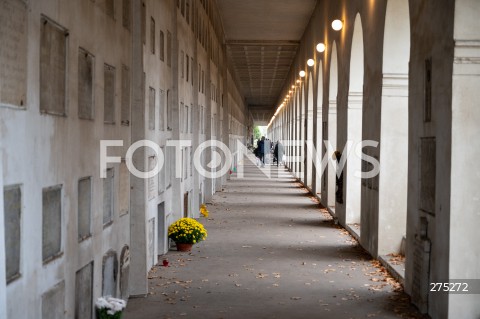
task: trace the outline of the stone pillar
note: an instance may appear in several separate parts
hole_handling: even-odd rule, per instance
[[[317,116],[318,92],[318,77],[322,75],[318,71],[318,63],[321,63],[321,60],[315,59],[316,60],[314,65],[312,74],[311,79],[313,81],[312,86],[313,90],[312,108],[312,142],[312,151],[315,150],[311,155],[312,167],[312,172],[311,170],[312,178],[312,192],[315,196],[319,190],[317,188],[317,182],[318,174],[321,170],[321,167],[319,167],[316,159],[320,156],[319,151],[317,148],[318,134],[317,130],[318,126]]]
[[[171,137],[173,141],[180,140],[181,126],[179,96],[179,81],[183,81],[179,77],[179,46],[178,33],[177,12],[178,8],[176,5],[175,1],[171,0],[175,3],[171,4],[173,9],[172,12],[172,56],[172,64],[171,68],[172,76],[172,88],[171,86],[172,102],[171,108],[172,116],[172,135]],[[175,176],[172,180],[172,209],[174,220],[178,219],[183,217],[183,206],[184,194],[182,190],[182,177],[177,178]],[[183,164],[181,158],[175,158],[175,169],[179,164],[181,168]]]
[[[193,99],[194,103],[192,113],[192,151],[191,155],[192,157],[200,143],[201,127],[200,118],[199,92],[198,88],[200,83],[197,82],[199,81],[198,74],[198,42],[194,34],[193,48],[193,52],[194,62],[192,66],[193,72],[194,75],[192,79],[193,83]],[[192,217],[199,217],[200,193],[199,189],[200,185],[200,176],[194,165],[192,168],[193,170],[193,194]],[[193,12],[196,12],[199,3],[192,0]]]
[[[205,138],[207,141],[212,139],[212,115],[211,84],[211,60],[207,49],[207,58],[205,80],[205,119]],[[213,195],[213,182],[212,178],[205,177],[205,200],[208,204],[211,200]],[[206,165],[211,162],[212,158],[212,152],[210,147],[205,150],[205,163]]]
[[[131,270],[129,276],[130,280],[130,296],[140,296],[148,294],[147,265],[147,252],[146,209],[145,200],[146,184],[144,179],[138,178],[132,174],[130,178],[131,182],[130,197],[131,201],[130,206],[130,227],[131,233],[136,235],[131,237]],[[145,138],[145,88],[144,84],[143,59],[142,24],[142,1],[132,1],[132,62],[131,66],[132,74],[132,97],[131,128],[131,142],[134,143]],[[136,168],[141,171],[145,171],[145,148],[139,148],[134,154],[132,161]]]
[[[2,164],[4,156],[3,155],[3,150],[0,143],[0,184],[2,187],[0,194],[0,261],[6,261],[5,248],[5,244],[4,237],[5,239],[4,222],[5,219],[4,216],[3,187],[3,164]],[[0,265],[0,318],[7,318],[6,288],[6,275],[5,262],[1,262]],[[2,80],[0,77],[0,81]]]

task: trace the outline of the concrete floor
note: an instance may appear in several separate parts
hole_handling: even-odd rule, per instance
[[[199,218],[208,230],[208,240],[195,245],[191,253],[180,253],[172,250],[165,257],[170,261],[170,267],[156,266],[150,273],[150,291],[148,297],[130,299],[123,319],[174,318],[318,318],[423,318],[409,305],[408,296],[398,291],[399,285],[363,251],[348,233],[335,225],[333,220],[285,169],[272,168],[274,178],[268,179],[253,165],[245,165],[245,179],[232,178],[223,191],[215,195],[209,208],[210,218]]]

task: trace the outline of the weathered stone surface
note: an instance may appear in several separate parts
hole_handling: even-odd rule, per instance
[[[107,224],[111,221],[113,217],[114,201],[114,169],[110,167],[107,171],[107,175],[103,182],[103,224]]]
[[[75,290],[75,319],[87,319],[92,318],[93,310],[93,294],[92,296],[93,288],[93,261],[82,268],[76,273]]]
[[[79,180],[78,185],[78,235],[79,241],[91,235],[91,195],[92,197],[91,179],[90,177]]]
[[[80,48],[78,54],[78,114],[79,118],[86,119],[93,119],[93,103],[94,99],[93,90],[93,77],[94,57],[84,49]]]
[[[66,64],[67,38],[68,34],[66,30],[46,18],[42,18],[41,24],[40,57],[40,108],[41,112],[58,115],[66,115]]]
[[[62,185],[43,189],[43,203],[42,216],[43,230],[42,253],[43,261],[46,262],[61,253],[62,233]]]
[[[6,274],[7,282],[12,281],[20,275],[21,245],[21,216],[22,208],[21,210],[22,200],[21,187],[17,184],[16,186],[6,187],[4,190],[5,237],[6,263]]]
[[[0,3],[0,66],[0,104],[9,106],[22,107],[26,107],[27,73],[27,10],[25,2],[20,0],[2,0]]]
[[[65,282],[63,281],[58,284],[42,295],[42,319],[65,319]]]
[[[115,67],[105,64],[104,67],[104,123],[115,124]]]

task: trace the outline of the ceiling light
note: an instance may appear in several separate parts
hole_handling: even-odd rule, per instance
[[[324,52],[326,47],[325,48],[325,44],[321,43],[318,43],[316,47],[316,50],[321,53],[322,52]]]
[[[301,70],[299,73],[300,77],[305,77],[306,74],[304,70]]]
[[[307,62],[308,67],[309,66],[313,66],[314,64],[314,60],[312,59],[308,59]]]
[[[337,19],[332,22],[332,28],[336,31],[338,31],[342,29],[343,27],[343,22],[341,20]]]
[[[296,82],[299,83],[301,82],[299,78]]]

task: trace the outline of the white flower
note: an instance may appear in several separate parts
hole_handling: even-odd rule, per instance
[[[101,309],[106,308],[110,308],[110,304],[109,303],[104,297],[101,297],[97,299],[96,304],[97,308]]]
[[[107,297],[101,297],[97,299],[96,304],[97,308],[102,309],[108,309],[107,313],[111,315],[113,315],[117,312],[122,311],[126,306],[126,301],[122,300],[123,299],[114,298],[110,296],[105,296]]]

